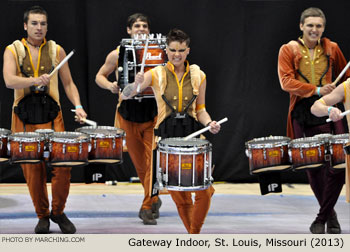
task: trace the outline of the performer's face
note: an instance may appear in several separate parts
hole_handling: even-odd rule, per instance
[[[184,65],[184,63],[186,60],[188,53],[189,55],[190,49],[186,44],[186,42],[183,42],[181,43],[177,41],[173,41],[167,46],[166,51],[168,58],[169,61],[175,66],[179,66]]]
[[[131,30],[128,26],[127,28],[127,32],[132,38],[137,34],[149,34],[149,27],[147,23],[148,22],[140,21],[138,18],[137,21],[132,25]]]
[[[300,28],[303,33],[303,40],[307,43],[315,44],[321,38],[324,31],[325,30],[324,21],[321,17],[308,17],[304,20],[304,24],[300,24]]]
[[[29,14],[27,23],[24,23],[24,28],[27,32],[28,39],[30,39],[36,41],[41,41],[45,38],[47,31],[48,26],[47,22],[47,18],[45,15],[41,14]]]

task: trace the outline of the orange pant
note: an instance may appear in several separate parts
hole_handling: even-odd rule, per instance
[[[38,218],[42,218],[50,214],[48,194],[46,184],[47,179],[45,163],[40,163],[38,164],[23,164],[21,165],[27,184]],[[51,180],[52,192],[52,211],[54,215],[59,215],[63,213],[69,192],[71,173],[70,175],[71,167],[55,167],[52,172],[53,175]],[[24,126],[22,122],[16,114],[12,113],[12,132],[24,132]],[[33,125],[29,124],[25,124],[25,132],[32,132],[38,129],[52,128],[52,123],[50,122],[45,124],[37,124]],[[64,125],[61,111],[54,121],[54,131],[64,131]]]
[[[199,191],[195,191],[195,200],[193,204],[191,192],[175,191],[169,191],[169,192],[177,207],[178,213],[184,224],[189,234],[199,234],[201,230],[202,225],[203,225],[211,204],[211,198],[214,193],[214,189],[211,185],[208,189]]]
[[[116,121],[117,119],[119,124],[118,126],[123,129],[126,133],[126,143],[130,157],[137,172],[139,178],[141,182],[144,189],[144,197],[141,209],[151,209],[152,203],[157,202],[159,197],[151,197],[151,166],[152,146],[154,137],[153,134],[153,130],[157,117],[152,121],[147,122],[143,123],[138,123],[125,120],[117,111],[116,117]]]

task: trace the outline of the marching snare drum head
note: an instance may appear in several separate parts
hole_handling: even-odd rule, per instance
[[[90,137],[87,134],[78,132],[70,132],[64,131],[66,132],[54,132],[50,137],[50,141],[60,143],[71,143],[88,142],[90,141]]]
[[[160,151],[162,151],[174,153],[174,152],[189,153],[195,152],[198,153],[208,151],[212,150],[211,149],[211,144],[208,140],[196,138],[192,138],[188,140],[178,137],[174,137],[176,138],[169,138],[161,139],[158,144],[158,147]]]
[[[36,132],[16,132],[18,133],[14,133],[9,136],[9,140],[12,141],[30,142],[37,141],[44,141],[44,136]]]
[[[278,147],[285,145],[287,145],[290,141],[291,140],[289,137],[281,136],[271,136],[269,137],[255,138],[247,142],[246,143],[246,148],[253,149],[271,148]]]
[[[85,133],[93,137],[98,138],[109,138],[119,136],[125,136],[125,131],[122,129],[110,126],[99,126],[95,127],[91,126],[86,126],[76,129],[77,132],[80,132]]]

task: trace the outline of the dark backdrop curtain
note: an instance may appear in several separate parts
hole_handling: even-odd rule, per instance
[[[286,122],[289,100],[289,95],[281,90],[277,74],[277,56],[281,45],[300,36],[299,23],[300,14],[307,7],[314,6],[322,8],[327,18],[325,35],[338,43],[347,59],[350,55],[350,34],[347,30],[349,1],[308,1],[288,0],[284,1],[272,0],[268,1],[258,0],[179,0],[175,2],[156,0],[86,0],[47,0],[43,1],[9,0],[0,2],[1,13],[0,18],[1,24],[0,54],[3,55],[4,48],[13,41],[25,36],[22,23],[24,10],[33,5],[42,5],[49,13],[48,39],[53,39],[62,46],[68,54],[74,48],[76,52],[69,62],[73,78],[78,87],[83,105],[90,119],[97,121],[101,125],[113,125],[116,105],[118,100],[117,96],[98,87],[95,82],[95,75],[109,52],[116,48],[122,38],[127,38],[126,27],[126,20],[129,15],[136,12],[142,12],[151,17],[151,32],[166,34],[169,29],[176,27],[185,30],[191,37],[191,52],[189,56],[190,63],[198,64],[207,76],[206,107],[213,119],[218,120],[228,116],[229,121],[222,125],[222,131],[217,135],[205,134],[213,146],[213,162],[215,166],[214,177],[216,181],[243,182],[255,182],[258,178],[249,174],[248,160],[245,154],[245,142],[256,137],[273,136],[282,136],[286,134]],[[13,100],[13,90],[7,89],[2,78],[0,78],[0,127],[9,129],[11,122],[11,107]],[[124,164],[115,166],[107,166],[112,177],[121,180],[127,180],[136,173],[126,153]],[[0,182],[23,182],[23,176],[18,166],[0,165]],[[79,127],[70,111],[72,107],[61,87],[61,101],[65,122],[66,130],[72,131]],[[284,172],[283,177],[285,182],[306,182],[305,173]],[[72,181],[84,181],[84,168],[77,168],[72,171]],[[0,66],[2,70],[2,60]]]

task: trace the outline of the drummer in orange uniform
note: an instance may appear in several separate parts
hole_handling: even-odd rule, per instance
[[[145,98],[147,99],[137,100],[136,99],[125,101],[119,100],[115,117],[115,127],[122,128],[126,133],[126,145],[133,164],[141,181],[144,191],[144,198],[138,215],[145,225],[156,225],[159,217],[159,209],[162,203],[159,197],[150,198],[150,180],[152,144],[154,139],[153,130],[157,116],[157,106],[154,98]],[[105,62],[99,70],[96,76],[96,83],[102,88],[106,89],[115,94],[119,93],[120,88],[117,81],[112,82],[108,80],[108,76],[117,71],[119,66],[121,66],[123,62],[119,60],[120,46],[107,55]],[[149,34],[150,30],[150,21],[148,17],[140,13],[136,13],[128,17],[127,24],[127,32],[133,39],[135,35]]]
[[[301,15],[299,27],[302,33],[302,36],[285,44],[280,48],[278,60],[278,73],[281,86],[283,90],[289,93],[290,97],[290,101],[287,126],[287,136],[293,138],[311,137],[317,134],[331,133],[338,134],[344,133],[344,127],[341,121],[334,123],[326,123],[326,118],[320,118],[313,116],[310,112],[310,108],[314,101],[325,95],[329,94],[335,87],[335,83],[331,83],[340,73],[347,63],[338,45],[327,38],[322,38],[326,23],[326,19],[324,13],[319,8],[312,8],[305,9]],[[335,172],[330,169],[330,164],[328,161],[325,165],[318,169],[308,169],[306,171],[310,185],[318,201],[320,207],[317,215],[310,227],[310,231],[315,234],[332,233],[341,233],[341,229],[334,207],[335,206],[344,182],[344,172]],[[325,224],[327,224],[327,228],[325,231]]]
[[[59,74],[67,96],[76,109],[77,120],[81,121],[87,116],[81,104],[78,90],[72,79],[68,63],[64,64],[52,77],[48,75],[66,56],[64,49],[53,41],[47,41],[45,37],[47,32],[48,24],[48,16],[46,11],[39,6],[33,6],[24,13],[24,29],[27,33],[27,38],[23,38],[21,41],[17,40],[7,47],[4,53],[3,75],[7,88],[14,89],[14,101],[12,115],[12,132],[30,132],[40,129],[48,128],[57,131],[64,131],[64,124],[59,99],[58,78]],[[71,167],[55,167],[52,171],[52,198],[51,213],[46,184],[46,171],[45,162],[37,164],[21,164],[22,168],[39,221],[35,228],[35,233],[45,234],[49,232],[50,223],[49,219],[58,224],[63,233],[76,233],[76,228],[64,213],[65,204],[69,193],[71,173]],[[45,103],[41,102],[45,98]]]
[[[220,126],[216,121],[212,121],[205,108],[206,77],[203,71],[196,65],[190,65],[187,59],[190,49],[189,47],[190,39],[188,35],[179,29],[173,29],[168,33],[166,44],[167,44],[166,51],[169,60],[166,66],[159,66],[145,73],[138,73],[135,79],[135,83],[128,85],[123,91],[123,99],[127,99],[132,97],[137,94],[137,86],[140,85],[140,91],[151,85],[155,93],[158,109],[158,119],[155,128],[155,134],[161,138],[176,137],[183,137],[192,133],[201,127],[199,123],[203,125],[210,126],[210,132],[216,135],[220,130]],[[173,200],[176,204],[178,212],[186,228],[188,233],[200,233],[203,224],[209,209],[214,189],[211,185],[207,190],[195,191],[195,202],[192,201],[191,192],[187,191],[169,191]]]

